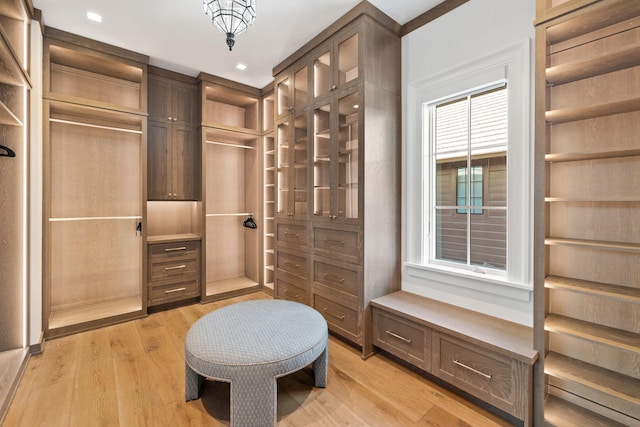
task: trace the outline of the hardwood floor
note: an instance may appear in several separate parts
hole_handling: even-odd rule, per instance
[[[147,318],[47,341],[42,355],[32,357],[5,419],[4,426],[83,426],[208,426],[229,425],[229,387],[227,383],[206,381],[199,400],[184,402],[184,338],[190,325],[205,313],[234,302],[271,297],[261,292],[227,300],[202,305],[198,304],[151,314]],[[510,424],[382,355],[376,355],[363,362],[358,350],[335,338],[330,336],[328,385],[326,389],[314,388],[312,373],[309,367],[278,380],[278,426],[506,426]]]

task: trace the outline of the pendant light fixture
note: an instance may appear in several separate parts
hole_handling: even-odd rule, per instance
[[[203,0],[205,14],[207,14],[217,28],[226,35],[226,41],[230,51],[235,43],[235,36],[244,33],[250,25],[254,22],[256,15],[256,0]]]

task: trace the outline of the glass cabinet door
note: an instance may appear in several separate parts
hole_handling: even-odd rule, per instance
[[[314,216],[319,216],[330,217],[331,213],[330,199],[331,179],[331,153],[332,149],[331,138],[331,108],[330,104],[326,104],[314,109],[313,158],[314,175],[313,180],[314,201],[313,212]]]
[[[294,126],[293,131],[294,133],[293,158],[293,216],[307,215],[308,211],[308,199],[307,195],[308,191],[308,141],[307,128],[308,116],[306,113],[297,116],[294,120]]]
[[[345,40],[338,43],[338,85],[342,86],[357,79],[359,76],[359,60],[358,53],[359,55],[358,42],[358,34],[356,33]]]
[[[309,100],[308,88],[309,84],[308,67],[305,66],[299,70],[294,74],[294,105],[293,103],[294,108],[297,113],[301,112],[306,106]]]
[[[277,165],[276,169],[277,175],[277,200],[276,215],[281,216],[287,216],[291,211],[289,204],[290,162],[290,126],[289,121],[281,122],[277,127],[276,141],[277,147],[276,153]]]
[[[338,128],[336,141],[337,145],[337,152],[335,156],[337,171],[337,185],[335,199],[336,204],[331,211],[339,218],[358,218],[359,154],[359,114],[360,108],[358,91],[338,99]]]
[[[330,50],[318,56],[313,62],[313,69],[314,98],[324,97],[324,96],[328,95],[333,88],[331,61],[331,52]]]
[[[291,109],[292,104],[291,103],[290,84],[290,80],[288,77],[279,81],[276,86],[276,113],[278,118],[289,113]]]

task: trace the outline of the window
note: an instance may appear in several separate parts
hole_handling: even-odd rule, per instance
[[[488,293],[522,301],[529,301],[531,287],[531,258],[532,232],[531,204],[532,184],[531,176],[532,155],[530,125],[529,45],[527,41],[479,59],[408,84],[406,98],[407,124],[403,161],[403,289],[429,296],[452,292],[459,296],[462,291],[445,291],[450,286]]]
[[[424,182],[431,183],[427,191],[436,196],[425,198],[425,219],[433,229],[428,229],[425,241],[431,262],[453,263],[455,267],[496,269],[495,273],[506,270],[506,179],[505,168],[508,145],[508,94],[506,82],[498,83],[450,98],[423,104],[423,123],[428,130],[423,137],[425,160],[432,164],[424,168]],[[485,186],[488,194],[486,207],[484,197]],[[430,177],[430,171],[435,171],[435,177]],[[487,167],[486,181],[484,171]]]

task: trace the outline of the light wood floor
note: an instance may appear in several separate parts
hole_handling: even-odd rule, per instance
[[[197,304],[152,314],[146,318],[45,342],[44,354],[32,357],[6,417],[4,426],[83,426],[208,426],[229,425],[229,384],[209,381],[204,384],[200,400],[184,402],[184,338],[190,325],[205,313],[233,302],[270,297],[262,292],[228,300],[203,305]],[[308,368],[278,380],[278,426],[505,426],[509,424],[382,355],[376,355],[364,361],[360,358],[359,351],[331,336],[329,344],[329,372],[327,389],[313,388],[312,372]]]

